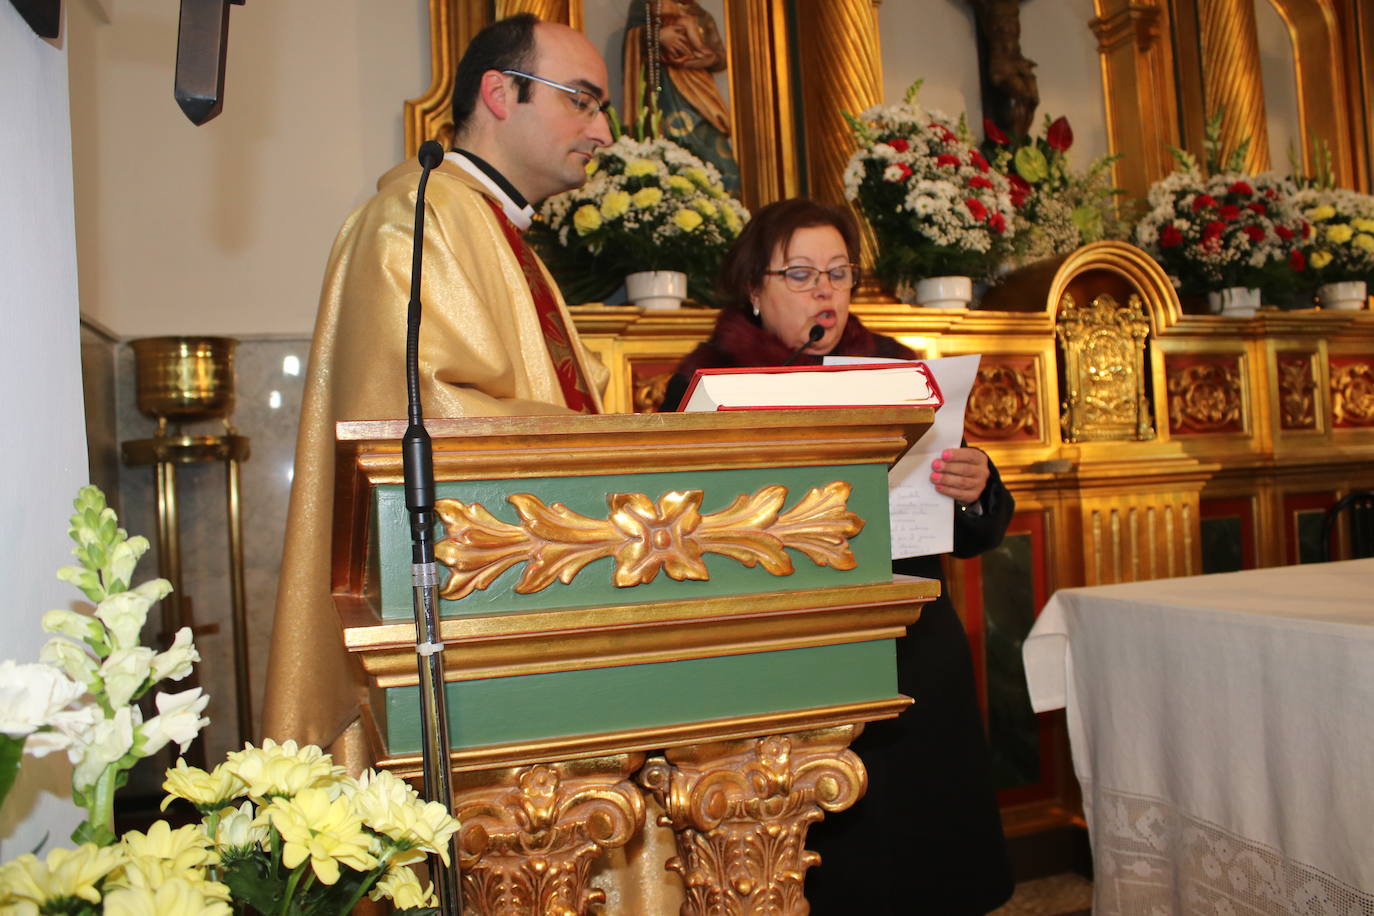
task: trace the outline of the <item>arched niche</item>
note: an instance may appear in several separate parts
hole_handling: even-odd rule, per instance
[[[1067,293],[1078,302],[1089,302],[1107,293],[1119,303],[1127,303],[1132,295],[1139,295],[1150,323],[1152,336],[1157,336],[1181,319],[1182,311],[1177,294],[1169,278],[1155,260],[1136,246],[1117,241],[1102,241],[1083,246],[1071,254],[1061,263],[1050,284],[1045,300],[1045,309],[1052,321],[1057,320],[1059,308]]]

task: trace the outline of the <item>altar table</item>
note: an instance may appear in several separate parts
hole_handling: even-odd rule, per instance
[[[1253,916],[1260,914],[1374,914],[1374,558],[1058,591],[1050,600],[1022,647],[1032,704],[1038,713],[1065,707],[1074,767],[1082,788],[1095,866],[1095,916],[1186,914]]]

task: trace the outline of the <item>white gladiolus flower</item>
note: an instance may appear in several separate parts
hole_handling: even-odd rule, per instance
[[[83,686],[83,689],[88,689],[97,676],[97,662],[86,649],[62,637],[55,637],[42,647],[39,654],[40,661],[47,665],[61,668],[71,680]]]
[[[139,645],[141,632],[151,605],[171,592],[171,584],[165,579],[155,579],[141,585],[138,588],[112,595],[101,601],[95,613],[110,631],[112,638],[112,646],[116,649],[129,648]]]
[[[100,674],[110,705],[116,707],[127,705],[147,680],[151,672],[151,665],[156,653],[151,648],[140,646],[115,650],[101,665]]]
[[[69,754],[76,766],[73,775],[73,787],[81,791],[95,784],[105,767],[121,759],[133,748],[135,718],[140,717],[136,707],[125,706],[118,709],[113,718],[99,718],[91,728],[81,735],[74,735]]]
[[[200,687],[174,694],[159,692],[156,697],[157,715],[143,723],[139,730],[144,743],[141,749],[142,756],[148,756],[158,751],[169,742],[175,742],[183,752],[203,727],[209,724],[210,719],[200,716],[210,701]]]
[[[0,732],[13,737],[23,737],[50,723],[54,715],[85,692],[84,686],[69,679],[60,671],[47,664],[18,664],[11,660],[0,661]]]
[[[56,609],[46,612],[41,619],[42,629],[46,632],[66,636],[77,641],[100,640],[104,636],[100,622],[87,615],[65,609]]]
[[[158,654],[153,658],[151,666],[152,681],[157,682],[164,679],[181,680],[191,673],[193,664],[201,658],[192,641],[191,629],[183,626],[176,634],[173,643],[167,651]]]

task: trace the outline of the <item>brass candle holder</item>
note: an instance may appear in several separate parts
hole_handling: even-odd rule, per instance
[[[123,458],[129,465],[154,465],[158,506],[159,573],[172,583],[174,590],[162,603],[163,642],[168,644],[179,627],[191,624],[190,600],[183,588],[180,550],[176,471],[177,465],[221,461],[225,463],[237,718],[241,741],[253,739],[244,580],[240,465],[250,457],[249,439],[236,433],[229,420],[234,406],[233,354],[238,341],[222,337],[156,337],[131,341],[136,361],[136,396],[138,409],[158,422],[156,436],[122,443]],[[223,422],[224,433],[192,435],[182,433],[181,423],[216,420]]]

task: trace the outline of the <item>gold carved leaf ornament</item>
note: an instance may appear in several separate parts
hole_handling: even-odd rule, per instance
[[[498,520],[483,505],[442,498],[435,503],[446,533],[435,547],[436,559],[451,571],[440,597],[455,601],[488,586],[514,565],[526,564],[514,591],[521,594],[535,593],[559,581],[568,584],[589,564],[604,557],[614,558],[613,585],[627,587],[652,582],[661,570],[674,580],[708,580],[710,575],[702,555],[710,553],[726,556],[752,568],[759,565],[775,576],[791,575],[795,567],[786,549],[793,548],[819,565],[845,571],[858,565],[848,541],[862,530],[865,522],[846,507],[852,486],[840,480],[809,490],[790,510],[782,512],[788,489],[769,484],[752,494],[739,494],[730,505],[716,513],[701,514],[702,490],[669,491],[655,502],[644,493],[614,493],[607,496],[609,511],[606,518],[583,516],[560,503],[546,504],[533,494],[517,493],[506,497],[520,518],[519,525]]]

